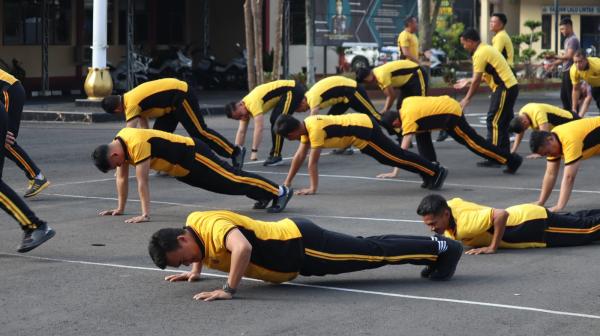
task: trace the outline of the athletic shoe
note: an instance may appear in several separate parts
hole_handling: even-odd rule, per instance
[[[424,278],[429,278],[431,274],[435,271],[435,268],[431,265],[429,265],[422,269],[421,273],[421,277]]]
[[[278,166],[283,164],[283,162],[281,156],[269,156],[269,157],[263,164],[263,166]]]
[[[253,209],[265,209],[267,207],[271,200],[269,199],[265,200],[259,200],[254,204]]]
[[[22,253],[28,252],[34,249],[53,237],[55,235],[55,231],[47,226],[48,225],[44,223],[36,229],[32,231],[25,232],[23,238],[21,245],[18,247],[17,252]]]
[[[439,241],[445,241],[447,245],[447,250],[439,254],[438,258],[433,271],[429,275],[430,280],[438,281],[442,281],[449,280],[454,274],[458,263],[463,253],[463,248],[461,243],[457,241],[447,238],[441,235],[435,235]]]
[[[519,168],[523,161],[523,159],[520,155],[516,154],[512,154],[513,158],[510,163],[511,164],[507,164],[507,168],[503,170],[504,173],[509,174],[515,174],[516,172]]]
[[[447,131],[445,130],[440,130],[437,137],[436,142],[441,142],[445,141],[448,137],[449,135]]]
[[[502,167],[502,165],[494,161],[489,160],[486,160],[478,162],[475,164],[479,167],[490,168],[498,168]]]
[[[47,188],[50,184],[50,182],[44,177],[43,179],[39,179],[35,178],[34,180],[30,180],[29,183],[29,187],[26,191],[24,195],[25,199],[26,198],[32,197],[38,194],[43,190]]]
[[[448,173],[448,170],[444,167],[439,165],[439,169],[438,174],[434,176],[430,183],[427,187],[428,189],[433,190],[441,189],[444,183]]]
[[[279,196],[274,200],[272,205],[267,210],[267,212],[272,213],[278,213],[283,211],[286,207],[293,195],[293,189],[286,186],[283,186],[284,191],[283,195]]]
[[[237,153],[233,155],[232,156],[231,158],[233,167],[240,170],[243,168],[246,151],[246,148],[242,146],[236,146],[237,150]]]

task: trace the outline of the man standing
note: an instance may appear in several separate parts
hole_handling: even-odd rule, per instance
[[[20,81],[10,74],[0,69],[0,90],[2,93],[0,96],[0,103],[7,114],[6,126],[6,133],[15,140],[10,143],[4,143],[4,155],[17,164],[17,165],[25,174],[29,181],[29,186],[24,195],[26,198],[35,196],[51,184],[41,172],[41,171],[25,151],[16,141],[19,131],[22,112],[26,97],[25,90]]]
[[[511,40],[509,36],[505,30],[505,26],[507,22],[507,16],[503,13],[493,13],[490,19],[490,30],[495,33],[494,37],[492,39],[492,46],[498,50],[504,57],[508,63],[511,68],[514,66],[514,48]]]
[[[412,16],[406,18],[404,22],[405,29],[399,34],[397,42],[399,51],[402,59],[407,59],[415,63],[419,64],[419,42],[417,37],[415,34],[418,29],[418,22],[416,17]]]
[[[230,211],[216,210],[217,211],[194,212],[188,216],[185,228],[164,228],[154,233],[150,239],[148,253],[158,268],[187,266],[192,265],[191,271],[164,277],[168,281],[199,281],[202,265],[228,273],[227,280],[222,288],[196,294],[193,299],[207,301],[232,299],[239,287],[243,276],[274,283],[281,283],[292,280],[298,276],[320,276],[346,273],[376,268],[386,265],[413,264],[427,266],[420,275],[433,281],[448,280],[452,277],[462,254],[462,246],[457,242],[438,235],[432,237],[389,235],[365,237],[356,237],[323,229],[309,220],[301,218],[287,218],[274,222],[259,221]]]
[[[500,248],[534,248],[575,246],[589,244],[600,239],[600,209],[592,210],[585,210],[572,213],[556,213],[541,206],[528,203],[517,205],[504,209],[498,209],[470,202],[457,198],[446,201],[441,195],[433,194],[423,198],[417,209],[417,213],[432,232],[460,241],[465,245],[471,247],[466,253],[473,255],[494,253]]]
[[[282,159],[281,154],[283,143],[283,138],[272,131],[273,126],[277,118],[281,115],[290,115],[297,111],[304,97],[306,89],[300,82],[292,80],[277,80],[256,87],[239,102],[232,102],[225,106],[226,114],[228,118],[239,120],[239,125],[235,141],[238,146],[244,146],[246,134],[250,118],[254,119],[254,129],[252,147],[251,160],[257,160],[257,155],[258,149],[262,140],[262,135],[264,120],[264,114],[270,110],[272,110],[270,117],[270,125],[272,140],[272,146],[269,155],[263,166],[276,166],[282,164]]]
[[[507,61],[498,50],[481,42],[479,34],[476,30],[469,28],[462,33],[460,39],[462,45],[468,52],[472,53],[473,67],[473,75],[471,79],[460,79],[453,87],[457,89],[462,89],[470,84],[469,90],[460,103],[463,110],[467,107],[480,85],[483,78],[492,90],[491,100],[486,121],[488,133],[487,138],[492,144],[507,152],[510,150],[510,142],[508,130],[508,124],[514,115],[513,109],[519,90],[517,81]],[[497,162],[486,160],[477,164],[482,167],[499,167]]]
[[[573,31],[571,18],[567,17],[561,20],[559,25],[561,34],[564,38],[564,54],[555,56],[556,60],[551,64],[555,67],[562,64],[562,78],[560,95],[564,110],[571,110],[573,105],[572,98],[572,94],[573,86],[570,77],[570,69],[573,64],[573,58],[574,54],[580,47],[580,43]]]
[[[234,167],[242,169],[245,152],[243,147],[235,146],[219,133],[207,127],[200,110],[196,95],[190,90],[187,83],[174,78],[165,78],[144,83],[123,95],[113,95],[105,97],[102,102],[103,109],[108,113],[124,114],[127,123],[125,127],[132,127],[149,128],[148,123],[149,118],[156,118],[153,129],[171,133],[175,131],[178,123],[182,125],[191,137],[200,139],[209,146],[215,152],[223,157],[230,158]]]
[[[127,201],[129,173],[129,165],[135,166],[135,173],[138,185],[142,214],[124,221],[129,224],[150,221],[150,202],[148,178],[150,169],[166,173],[189,185],[218,193],[232,195],[244,195],[256,201],[253,209],[264,209],[273,200],[272,206],[266,211],[275,213],[283,211],[294,192],[284,186],[280,186],[261,176],[236,169],[218,158],[211,150],[209,146],[200,140],[156,130],[125,128],[119,132],[111,143],[97,147],[92,154],[92,158],[97,168],[104,173],[117,168],[116,183],[118,198],[118,208],[100,212],[100,215],[122,215]]]
[[[356,113],[337,116],[309,116],[302,122],[290,116],[281,116],[277,121],[275,127],[276,132],[290,140],[299,140],[300,144],[294,157],[284,184],[290,186],[296,174],[310,151],[308,166],[311,184],[309,188],[300,189],[297,193],[303,195],[316,194],[318,186],[318,162],[322,148],[343,148],[354,146],[381,163],[387,165],[400,168],[420,175],[423,180],[422,188],[437,189],[442,187],[448,172],[445,168],[431,162],[412,152],[403,150],[391,141],[381,130],[375,119],[366,115]]]
[[[572,90],[572,110],[576,114],[578,110],[579,97],[582,95],[580,81],[585,81],[591,88],[591,95],[596,102],[596,106],[600,109],[600,58],[596,57],[587,57],[585,53],[581,48],[574,53],[573,60],[574,63],[569,70],[570,77],[570,81],[573,87]]]
[[[543,206],[549,197],[555,184],[560,167],[561,158],[564,158],[565,167],[561,184],[559,199],[556,205],[550,208],[551,211],[561,211],[567,204],[570,197],[577,172],[582,161],[596,155],[600,154],[600,117],[595,117],[576,120],[556,127],[551,132],[543,131],[535,131],[531,133],[530,145],[531,151],[542,156],[547,156],[547,164],[545,173],[542,184],[541,191],[537,204]]]

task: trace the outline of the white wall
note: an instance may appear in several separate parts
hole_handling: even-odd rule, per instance
[[[316,46],[314,49],[314,61],[316,68],[316,74],[324,74],[324,49],[327,48],[327,74],[335,74],[337,63],[338,65],[338,56],[335,51],[335,47],[330,47]],[[289,68],[290,74],[295,74],[302,71],[302,67],[306,66],[306,45],[290,45],[289,54],[290,59],[289,62]]]

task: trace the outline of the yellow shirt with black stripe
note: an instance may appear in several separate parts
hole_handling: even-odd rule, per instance
[[[492,38],[492,46],[498,50],[507,61],[510,67],[513,67],[514,61],[513,63],[514,57],[514,48],[511,39],[504,29],[500,31]]]
[[[399,112],[401,120],[402,130],[403,135],[440,129],[446,129],[451,122],[457,120],[463,113],[459,103],[455,100],[448,96],[432,97],[426,97],[415,96],[408,97],[403,100],[402,106]]]
[[[460,240],[466,245],[472,247],[480,247],[489,246],[493,237],[493,208],[466,201],[459,198],[455,198],[448,201],[447,203],[451,210],[455,226],[454,230],[446,230],[445,235],[453,239]],[[546,209],[540,206],[532,204],[522,204],[510,207],[505,210],[509,213],[506,225],[507,228],[521,225],[525,225],[529,222],[547,219],[547,214]],[[499,247],[504,248],[521,248],[544,247],[547,245],[541,242],[508,242],[501,240]]]
[[[295,223],[288,218],[274,222],[266,222],[257,220],[232,212],[224,210],[193,212],[187,217],[186,226],[191,228],[198,236],[204,244],[204,256],[202,263],[207,267],[229,273],[231,265],[231,253],[226,247],[226,239],[229,232],[234,229],[238,229],[250,243],[252,247],[250,262],[244,275],[248,277],[275,283],[279,283],[291,280],[297,276],[300,269],[304,253],[301,234]]]
[[[418,58],[419,56],[419,43],[418,39],[416,35],[404,29],[399,35],[397,40],[398,46],[399,51],[402,56],[402,47],[408,48],[413,57]]]
[[[529,103],[523,106],[519,112],[520,115],[524,115],[528,117],[530,121],[532,129],[538,130],[541,124],[550,123],[550,129],[570,121],[574,120],[574,116],[571,112],[549,104],[537,103]]]
[[[590,86],[595,88],[600,86],[600,58],[596,57],[587,57],[588,64],[588,68],[582,71],[577,69],[576,64],[573,64],[570,69],[570,77],[573,85],[578,84],[582,80],[587,82]]]
[[[270,110],[273,109],[280,100],[281,96],[295,86],[296,84],[294,80],[278,80],[260,85],[256,87],[247,95],[242,100],[247,110],[253,117],[265,113]]]
[[[303,121],[309,135],[301,135],[300,143],[310,143],[311,148],[345,148],[351,145],[361,149],[367,146],[373,127],[373,123],[370,117],[364,114],[355,113],[335,116],[328,116],[316,115],[308,117]]]
[[[506,60],[498,50],[491,46],[483,43],[480,43],[472,57],[473,65],[473,71],[476,73],[483,73],[483,78],[494,92],[498,86],[503,86],[508,89],[518,84],[516,78]]]
[[[372,71],[378,85],[382,90],[388,87],[398,88],[401,87],[409,81],[412,77],[420,68],[418,64],[409,60],[398,60],[389,62],[374,68]]]
[[[194,150],[195,144],[192,138],[182,136],[162,131],[150,129],[128,128],[124,128],[114,137],[125,147],[126,161],[130,164],[134,166],[146,160],[150,159],[150,166],[153,170],[164,172],[171,176],[180,177],[185,176],[190,172],[187,168],[194,158]]]
[[[125,118],[128,121],[136,117],[153,118],[157,118],[169,113],[176,109],[178,105],[182,102],[184,97],[188,90],[188,83],[174,78],[166,78],[157,80],[146,82],[136,87],[123,95],[124,110]]]
[[[600,117],[594,117],[592,118],[586,118],[577,120],[555,127],[552,131],[558,138],[561,145],[561,149],[562,153],[561,157],[548,157],[547,161],[559,161],[563,156],[565,165],[573,163],[581,159],[587,159],[595,155],[600,154]]]
[[[18,79],[9,73],[1,69],[0,70],[0,90],[4,90],[15,83],[18,82]]]
[[[342,76],[330,76],[319,81],[308,90],[305,95],[308,105],[310,109],[319,108],[325,108],[340,103],[349,103],[349,94],[354,93],[357,86],[357,84],[355,80]]]

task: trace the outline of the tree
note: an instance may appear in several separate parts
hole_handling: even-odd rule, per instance
[[[281,74],[282,46],[282,42],[283,32],[282,34],[283,26],[283,0],[275,0],[276,4],[276,13],[277,17],[275,31],[275,37],[273,55],[273,59],[272,78],[275,80],[279,79]]]
[[[252,12],[251,5],[252,0],[246,0],[244,4],[245,33],[246,46],[247,52],[247,59],[248,89],[251,90],[255,87],[257,83],[255,63],[256,56],[254,46],[254,25]]]
[[[419,27],[419,31],[420,43],[422,51],[426,50],[431,49],[433,42],[432,36],[435,29],[438,15],[442,0],[419,0],[419,11],[418,15]],[[433,9],[431,7],[433,1]]]
[[[524,24],[525,27],[529,28],[530,34],[523,34],[511,37],[520,60],[524,61],[525,67],[525,77],[529,78],[533,76],[533,73],[531,63],[531,59],[536,55],[536,51],[533,48],[533,43],[539,41],[540,37],[543,36],[543,32],[536,32],[535,30],[541,26],[541,21],[527,20]],[[528,47],[520,52],[520,45],[524,43]]]

